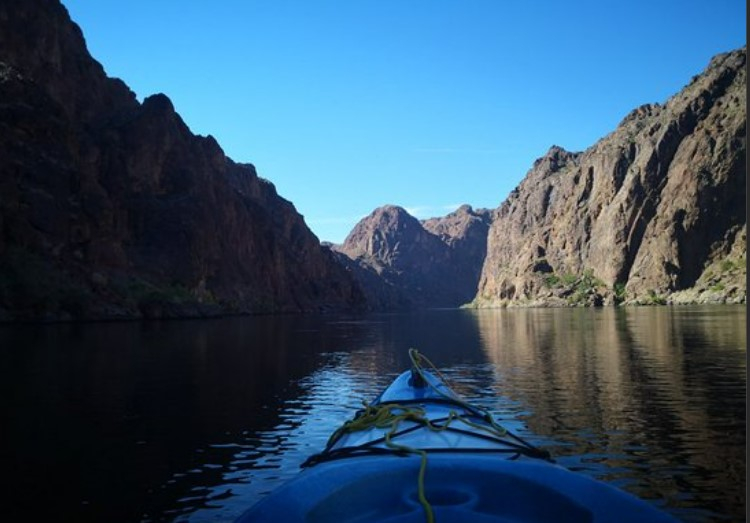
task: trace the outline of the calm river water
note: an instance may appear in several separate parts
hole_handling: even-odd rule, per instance
[[[550,451],[561,464],[639,495],[686,521],[745,521],[746,306],[703,306],[606,309],[449,310],[396,315],[248,317],[195,321],[28,326],[0,326],[0,455],[4,476],[2,519],[8,521],[51,518],[74,522],[229,521],[296,472],[306,456],[321,449],[329,434],[408,365],[407,348],[416,347],[436,363],[460,393],[491,410],[510,427]]]

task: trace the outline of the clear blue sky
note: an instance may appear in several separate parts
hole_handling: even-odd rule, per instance
[[[383,204],[401,205],[420,218],[443,215],[465,202],[475,207],[496,208],[518,184],[536,159],[554,144],[574,151],[586,149],[612,130],[630,110],[644,103],[663,102],[703,70],[713,55],[746,45],[745,0],[551,1],[513,0],[216,0],[62,0],[81,27],[91,53],[111,76],[122,78],[141,99],[159,91],[168,95],[193,133],[214,136],[231,159],[255,164],[259,174],[273,182],[282,196],[292,201],[320,240],[341,242],[359,219]]]

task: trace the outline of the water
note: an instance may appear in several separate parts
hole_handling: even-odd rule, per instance
[[[306,456],[321,449],[331,432],[408,366],[407,348],[417,347],[440,367],[458,392],[494,412],[508,427],[552,452],[558,463],[634,493],[686,521],[745,521],[746,307],[738,306],[610,309],[542,309],[482,311],[443,311],[358,317],[325,316],[232,318],[198,321],[0,327],[0,457],[5,476],[3,520],[53,517],[60,521],[154,522],[158,521],[229,522],[251,504],[295,474]]]

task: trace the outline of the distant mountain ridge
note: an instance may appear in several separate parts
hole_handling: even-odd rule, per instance
[[[164,94],[147,97],[141,105],[123,82],[106,76],[100,64],[90,57],[80,30],[71,20],[65,8],[56,0],[26,0],[0,2],[0,157],[0,319],[90,319],[199,316],[230,313],[286,312],[360,309],[366,304],[360,287],[310,231],[291,203],[278,196],[273,184],[258,177],[252,165],[236,163],[226,157],[214,138],[193,135]]]
[[[476,211],[467,205],[444,217],[421,222],[399,206],[387,205],[377,209],[358,223],[342,244],[333,248],[348,257],[359,269],[354,269],[365,286],[375,308],[457,307],[474,297],[486,250],[486,241],[489,224],[489,212],[485,210]]]

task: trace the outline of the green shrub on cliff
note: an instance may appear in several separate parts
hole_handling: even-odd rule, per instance
[[[157,285],[140,278],[133,278],[123,282],[118,282],[116,289],[119,295],[132,304],[142,307],[157,304],[163,305],[168,304],[172,304],[179,305],[197,301],[189,290],[179,283],[174,283],[170,285]]]
[[[563,274],[561,278],[561,282],[565,285],[570,286],[575,284],[578,280],[578,275],[571,273],[565,273],[567,274]]]
[[[648,291],[648,296],[644,304],[647,305],[666,305],[667,301],[665,297],[655,291],[652,289]]]
[[[0,306],[17,311],[19,319],[26,317],[47,317],[54,319],[66,316],[77,318],[84,317],[93,296],[90,289],[63,272],[50,261],[45,259],[40,255],[20,246],[8,247],[0,260]]]
[[[616,282],[613,286],[613,290],[614,298],[617,303],[620,303],[625,300],[626,294],[626,284],[623,282]]]

